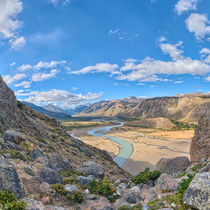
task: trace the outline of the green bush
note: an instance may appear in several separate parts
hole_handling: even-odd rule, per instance
[[[179,187],[178,192],[182,194],[184,194],[184,193],[187,189],[189,186],[189,185],[191,182],[194,176],[189,174],[187,176],[189,177],[187,179],[183,179],[179,185]]]
[[[68,194],[67,197],[68,200],[72,202],[82,203],[82,202],[84,199],[83,193],[80,191],[76,191],[71,194]]]
[[[10,153],[12,159],[19,159],[24,161],[28,161],[26,160],[31,161],[32,161],[32,158],[28,155],[26,155],[21,152],[17,150],[5,150],[4,153]]]
[[[150,169],[148,168],[146,168],[145,171],[140,173],[135,177],[131,179],[132,182],[137,185],[138,184],[143,183],[145,184],[149,182],[147,181],[153,180],[153,181],[157,179],[161,174],[161,172],[156,170],[154,171],[150,171]]]
[[[27,205],[26,203],[18,200],[17,199],[15,195],[15,194],[12,193],[6,190],[2,191],[0,191],[0,209],[7,210],[25,210],[25,209]]]
[[[109,181],[105,180],[96,181],[95,179],[89,184],[88,188],[92,194],[94,194],[106,197],[112,202],[113,202],[119,197],[116,194],[116,189],[111,185]]]
[[[196,124],[183,122],[177,121],[172,120],[172,121],[175,125],[176,126],[172,129],[175,130],[193,130],[198,127],[197,126]]]
[[[66,192],[65,188],[63,184],[56,183],[58,184],[53,184],[51,185],[51,189],[55,191],[55,192],[60,194],[64,196],[68,195],[67,194],[67,190]]]
[[[37,138],[38,141],[42,143],[46,144],[46,141],[45,140],[41,138]]]

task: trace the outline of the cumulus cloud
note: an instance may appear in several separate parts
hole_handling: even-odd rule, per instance
[[[24,46],[25,42],[25,40],[23,36],[19,37],[18,33],[18,29],[22,26],[22,22],[19,20],[18,19],[18,15],[22,12],[23,8],[23,4],[22,1],[18,0],[1,0],[0,3],[0,34],[3,39],[9,40],[12,49],[18,50]]]
[[[56,76],[57,73],[58,75],[59,71],[60,70],[54,69],[53,69],[49,72],[51,73],[38,73],[33,75],[32,77],[32,81],[35,82],[39,82],[45,80],[47,80]]]
[[[194,13],[190,15],[186,21],[186,25],[188,29],[191,33],[194,33],[195,37],[199,40],[201,40],[207,36],[210,36],[210,27],[209,23],[210,23],[208,19],[207,15],[195,13]]]
[[[18,81],[24,78],[26,78],[26,75],[24,74],[17,74],[13,76],[9,75],[7,75],[3,76],[3,79],[8,85],[16,81]]]
[[[200,54],[210,54],[210,49],[206,48],[202,48],[204,49],[201,49]]]
[[[41,61],[39,62],[35,65],[32,67],[36,70],[45,69],[55,68],[56,66],[66,64],[66,61],[55,61],[45,62]]]
[[[19,68],[18,66],[18,71],[23,72],[27,70],[32,69],[32,66],[28,64],[25,65],[24,63],[23,66],[22,64]]]
[[[13,85],[16,87],[20,87],[29,88],[31,87],[31,82],[27,81],[24,81],[18,84]]]
[[[175,10],[178,15],[180,15],[184,13],[192,10],[196,10],[199,2],[201,1],[199,0],[179,0],[175,6]]]
[[[74,94],[64,90],[52,89],[54,90],[46,91],[47,92],[32,91],[27,93],[23,91],[15,93],[20,96],[30,96],[24,100],[26,101],[34,103],[55,103],[53,104],[61,103],[67,106],[85,102],[95,100],[93,101],[100,99],[100,98],[103,94],[102,92],[98,93],[87,93],[86,95],[80,94]]]
[[[110,72],[108,73],[114,74],[119,73],[115,70],[119,68],[120,67],[116,64],[103,63],[99,63],[94,66],[88,66],[83,68],[79,70],[71,71],[70,74],[80,74],[95,73]]]

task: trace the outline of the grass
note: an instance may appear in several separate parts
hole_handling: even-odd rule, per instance
[[[146,168],[145,171],[140,173],[135,177],[131,179],[132,182],[137,185],[138,184],[143,183],[145,184],[149,182],[147,181],[153,180],[153,181],[157,179],[161,174],[161,172],[156,170],[154,171],[150,171],[150,169],[148,168]]]
[[[26,155],[21,152],[17,150],[5,150],[4,153],[10,153],[12,159],[19,159],[25,161],[33,161],[32,158],[28,155]]]
[[[179,130],[177,131],[184,130],[193,130],[197,128],[197,125],[193,123],[189,123],[178,121],[170,120],[175,124],[175,128],[174,126],[173,130]]]
[[[25,210],[27,205],[25,202],[20,201],[16,198],[15,194],[10,192],[6,190],[2,191],[0,191],[0,209],[4,210],[8,209],[6,210]]]

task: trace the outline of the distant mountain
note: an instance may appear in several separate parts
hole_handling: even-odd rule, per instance
[[[117,116],[131,118],[155,118],[162,117],[167,118],[173,120],[189,122],[197,122],[201,115],[202,116],[206,109],[210,109],[210,94],[194,93],[183,95],[179,95],[168,97],[161,97],[142,99],[132,97],[120,100],[116,100],[104,101],[98,102],[91,105],[87,108],[82,111],[79,115],[82,116],[100,116],[100,117],[104,116],[109,117]]]
[[[65,118],[65,120],[73,118],[70,116],[72,115],[67,114],[63,112],[56,112],[54,108],[54,111],[51,111],[44,108],[45,107],[38,106],[32,103],[23,101],[22,103],[23,103],[28,106],[32,108],[34,110],[40,113],[44,114],[48,116],[59,120],[64,120]]]

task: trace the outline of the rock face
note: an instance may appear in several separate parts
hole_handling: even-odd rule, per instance
[[[202,173],[196,174],[194,178],[190,184],[184,195],[183,199],[185,204],[191,207],[196,209],[209,210],[210,208],[210,172],[204,172],[206,173]]]
[[[200,162],[201,159],[204,158],[207,160],[210,156],[210,110],[206,110],[206,115],[200,118],[197,129],[196,128],[195,134],[192,140],[190,151],[190,154],[191,162],[194,163]]]
[[[40,176],[44,182],[47,182],[49,184],[63,183],[61,178],[59,174],[55,170],[48,168],[42,168],[40,172]]]
[[[176,173],[185,171],[190,164],[190,162],[188,158],[184,156],[180,156],[182,157],[170,158],[163,158],[158,161],[156,165],[156,168],[160,171],[164,173],[170,174],[174,174]]]
[[[15,167],[9,162],[7,161],[1,160],[0,163],[0,190],[2,190],[6,189],[14,193],[15,193],[18,198],[22,198],[22,196],[23,196],[21,187],[20,180]]]
[[[105,170],[104,169],[101,165],[94,162],[87,162],[83,163],[83,164],[81,168],[80,167],[78,171],[81,173],[83,173],[87,175],[92,175],[96,178],[100,178],[102,179],[104,178],[104,174]]]

